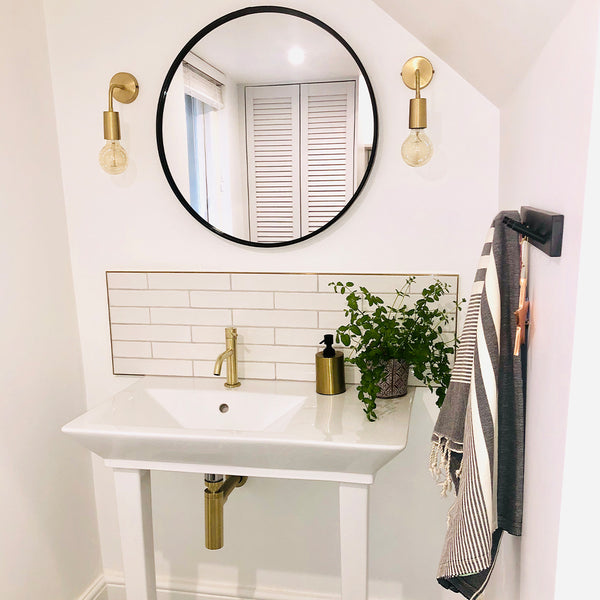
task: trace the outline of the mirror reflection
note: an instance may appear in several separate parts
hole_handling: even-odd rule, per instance
[[[179,55],[184,57],[173,66],[165,83],[169,90],[161,96],[164,107],[162,122],[157,122],[164,149],[161,161],[179,198],[190,212],[225,236],[254,245],[284,245],[313,234],[331,223],[349,204],[367,173],[375,137],[375,111],[369,84],[359,65],[345,46],[319,24],[293,13],[263,12],[236,17],[214,28]]]

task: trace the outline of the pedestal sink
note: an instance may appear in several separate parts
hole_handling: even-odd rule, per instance
[[[150,494],[150,471],[156,470],[331,481],[339,483],[342,586],[342,600],[365,600],[367,596],[368,489],[377,471],[406,447],[413,390],[405,397],[380,402],[379,418],[374,424],[367,421],[354,386],[341,395],[325,396],[315,393],[314,383],[278,381],[244,381],[241,388],[224,389],[221,379],[144,377],[133,385],[64,426],[63,430],[100,457],[114,470],[128,600],[156,600]]]

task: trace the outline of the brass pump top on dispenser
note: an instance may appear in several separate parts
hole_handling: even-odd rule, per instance
[[[316,369],[316,389],[317,393],[329,395],[339,394],[345,392],[344,356],[342,351],[333,349],[333,335],[327,333],[321,342],[326,345],[325,349],[317,353],[315,357]]]

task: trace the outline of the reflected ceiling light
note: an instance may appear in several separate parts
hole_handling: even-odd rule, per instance
[[[299,65],[303,63],[305,59],[305,51],[298,46],[293,46],[295,47],[290,48],[287,54],[288,60],[292,65]]]
[[[105,145],[101,150],[99,156],[99,163],[103,170],[109,174],[120,174],[126,170],[128,162],[127,155],[119,140],[121,140],[119,114],[113,110],[113,98],[119,102],[128,104],[135,100],[139,92],[139,86],[135,77],[129,73],[120,72],[114,75],[110,82],[109,88],[108,111],[103,112]]]
[[[426,99],[420,97],[420,90],[429,84],[433,76],[434,71],[430,61],[423,57],[417,56],[407,60],[402,69],[402,78],[406,86],[416,91],[416,96],[410,100],[409,115],[409,124],[410,134],[401,146],[401,152],[403,159],[409,166],[416,167],[425,165],[430,159],[433,153],[433,145],[424,131],[427,126],[427,118]]]

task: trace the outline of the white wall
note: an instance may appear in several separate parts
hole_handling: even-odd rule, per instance
[[[2,492],[0,496],[0,585],[3,597],[13,600],[49,599],[76,600],[101,572],[101,567],[90,458],[59,431],[63,424],[84,410],[85,396],[73,292],[46,39],[41,2],[4,1],[0,29],[2,44],[0,75],[4,83],[0,173],[0,271],[1,275],[0,310],[1,335],[0,340],[0,467]]]
[[[380,146],[373,172],[362,196],[343,219],[320,236],[299,245],[278,249],[254,249],[234,244],[215,236],[190,217],[172,194],[160,169],[154,136],[154,120],[159,91],[169,65],[184,43],[204,25],[226,12],[248,5],[244,0],[224,0],[214,3],[186,0],[168,4],[155,0],[131,0],[120,5],[117,19],[108,19],[104,3],[97,1],[45,0],[61,159],[88,403],[91,407],[131,381],[111,374],[109,339],[104,273],[106,269],[460,273],[463,296],[468,294],[484,235],[498,207],[498,110],[369,0],[302,0],[281,3],[312,13],[335,28],[357,52],[371,77],[379,107]],[[271,587],[337,594],[339,564],[336,487],[328,484],[253,480],[227,502],[226,548],[213,554],[203,548],[202,479],[178,474],[156,474],[153,487],[158,571],[160,577],[231,582],[261,589]],[[372,491],[372,591],[375,596],[427,600],[450,596],[434,580],[445,529],[446,509],[426,469],[435,410],[421,398],[415,406],[409,449],[382,471]],[[416,54],[429,55],[437,72],[427,91],[430,113],[429,134],[436,148],[431,164],[418,170],[403,165],[399,149],[407,133],[408,90],[399,76],[403,61]],[[140,95],[134,104],[120,107],[124,144],[130,155],[130,167],[124,175],[109,177],[98,168],[96,156],[103,143],[101,121],[110,76],[121,70],[133,72],[140,82]],[[111,474],[98,460],[94,470],[104,568],[119,573],[121,562]]]
[[[590,493],[594,478],[590,474],[590,458],[597,454],[597,440],[593,432],[600,417],[600,404],[596,401],[598,394],[596,390],[590,389],[590,375],[597,370],[597,353],[595,349],[595,336],[590,335],[590,323],[595,322],[600,284],[597,277],[600,254],[596,230],[600,217],[600,171],[598,167],[600,160],[600,46],[597,42],[594,97],[585,199],[583,210],[582,240],[578,282],[569,411],[567,423],[566,447],[557,559],[556,591],[555,599],[564,600],[576,597],[585,597],[594,587],[600,552],[597,542],[600,536],[600,521],[596,516],[598,504],[598,493]]]
[[[500,201],[505,206],[531,205],[565,214],[565,232],[561,258],[551,258],[535,250],[530,253],[530,298],[532,305],[528,370],[524,526],[521,548],[521,600],[552,598],[554,594],[564,453],[569,403],[577,400],[571,393],[571,370],[582,222],[598,26],[598,4],[593,0],[578,0],[561,23],[530,70],[522,75],[522,83],[501,111]]]

